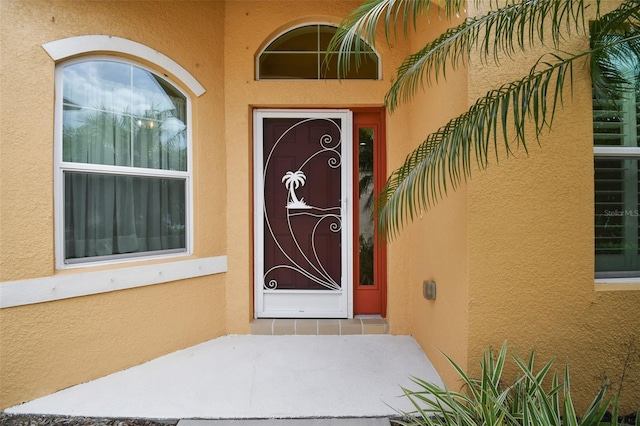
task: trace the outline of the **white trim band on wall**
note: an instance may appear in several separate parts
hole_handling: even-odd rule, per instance
[[[172,74],[189,88],[198,97],[205,93],[204,87],[198,82],[196,78],[180,65],[162,53],[140,43],[118,37],[106,35],[87,35],[83,36],[77,36],[53,41],[42,45],[44,49],[51,57],[55,61],[63,60],[79,54],[102,52],[114,52],[128,54],[146,60],[163,68]]]
[[[227,272],[227,256],[212,257],[117,269],[91,272],[67,274],[24,280],[4,282],[0,284],[0,309],[90,295],[146,286]]]

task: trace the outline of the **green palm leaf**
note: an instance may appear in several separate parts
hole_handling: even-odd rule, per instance
[[[461,0],[367,0],[344,19],[341,23],[335,35],[332,39],[327,49],[328,52],[337,52],[337,66],[339,75],[345,75],[350,68],[349,52],[356,51],[355,67],[359,66],[361,58],[359,54],[362,50],[362,40],[375,46],[377,29],[380,22],[383,21],[385,34],[387,41],[391,40],[392,34],[396,34],[398,21],[402,22],[403,32],[406,37],[410,24],[415,28],[418,17],[424,14],[428,14],[432,4],[441,7],[448,18],[462,10],[467,1]]]
[[[620,7],[593,23],[591,27],[591,47],[594,51],[591,57],[591,72],[594,90],[597,98],[615,100],[623,93],[630,90],[635,91],[636,87],[629,83],[630,78],[629,71],[636,75],[639,71],[640,65],[640,39],[636,37],[640,29],[640,1],[626,1]]]
[[[477,100],[467,112],[453,119],[425,139],[406,159],[403,165],[391,174],[376,203],[380,227],[384,234],[393,237],[403,226],[469,178],[474,162],[480,170],[486,169],[491,154],[498,159],[501,152],[508,156],[517,148],[528,152],[529,134],[536,140],[544,130],[551,127],[556,110],[564,101],[565,83],[571,88],[574,63],[581,59],[590,61],[595,90],[610,90],[597,98],[614,99],[621,90],[629,90],[629,77],[621,71],[621,61],[627,61],[632,74],[640,72],[640,0],[627,0],[605,16],[599,14],[600,0],[594,0],[597,10],[596,17],[590,28],[591,46],[583,51],[564,53],[561,46],[572,32],[586,32],[585,15],[587,0],[489,0],[490,11],[484,16],[468,18],[461,24],[449,30],[406,59],[399,68],[385,99],[387,106],[392,112],[399,103],[408,101],[425,85],[446,77],[447,69],[466,64],[474,54],[482,61],[501,65],[500,58],[509,58],[534,46],[545,46],[551,38],[550,52],[541,56],[529,74],[516,81],[506,83]],[[348,70],[350,53],[356,51],[356,67],[363,41],[374,45],[379,24],[383,24],[387,42],[402,26],[405,36],[410,26],[415,27],[419,17],[428,14],[432,5],[439,5],[449,19],[464,8],[462,0],[445,0],[435,3],[430,0],[369,0],[347,17],[327,49],[338,54],[340,70]]]
[[[578,32],[585,32],[584,15],[585,4],[583,0],[568,1],[548,0],[529,0],[521,2],[511,3],[484,16],[468,18],[461,24],[446,31],[419,51],[407,57],[398,69],[392,85],[386,96],[385,102],[390,111],[394,110],[400,102],[408,102],[425,82],[430,85],[433,79],[437,82],[440,76],[446,77],[446,71],[448,64],[454,69],[467,63],[473,53],[477,52],[482,62],[492,61],[499,64],[501,54],[511,57],[515,53],[534,46],[536,40],[544,44],[548,26],[554,48],[558,48],[564,32],[569,35],[573,28]]]
[[[572,72],[573,62],[585,56],[584,53],[565,58],[555,55],[534,67],[529,75],[518,81],[509,83],[489,92],[481,98],[465,113],[451,120],[436,132],[428,136],[406,159],[404,164],[391,175],[381,193],[378,205],[381,225],[387,235],[394,236],[405,223],[430,207],[447,193],[449,187],[455,188],[470,176],[473,154],[478,168],[486,169],[489,159],[489,153],[492,145],[497,158],[499,152],[498,137],[500,132],[507,156],[512,152],[510,141],[514,140],[517,146],[527,150],[526,129],[530,124],[534,129],[536,137],[546,128],[551,126],[556,107],[562,102],[562,89],[567,78]],[[513,126],[513,135],[508,131]]]

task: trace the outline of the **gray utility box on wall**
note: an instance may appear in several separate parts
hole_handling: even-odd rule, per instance
[[[423,295],[425,299],[430,300],[435,300],[436,298],[436,285],[435,281],[423,281]]]

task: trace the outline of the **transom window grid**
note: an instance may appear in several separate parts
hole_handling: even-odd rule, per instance
[[[594,95],[593,103],[594,119],[595,212],[595,278],[617,278],[640,277],[640,184],[640,91],[630,90],[622,93],[618,99],[599,99]],[[632,79],[638,79],[637,73]]]
[[[62,268],[77,264],[91,264],[144,257],[186,254],[189,250],[191,176],[190,171],[190,130],[188,124],[190,113],[190,99],[175,85],[138,64],[114,58],[93,57],[65,62],[58,66],[56,73],[56,144],[56,247],[57,267]]]
[[[258,57],[256,74],[258,80],[281,79],[337,79],[337,55],[327,51],[331,39],[338,28],[330,25],[315,24],[296,28],[283,34],[270,43]],[[356,70],[355,61],[355,49],[353,45],[349,56],[350,64],[349,71],[340,77],[344,79],[369,79],[376,80],[380,78],[378,56],[366,42],[362,41],[360,45],[360,52],[359,65]]]

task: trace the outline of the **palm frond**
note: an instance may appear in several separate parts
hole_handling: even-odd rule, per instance
[[[528,151],[528,129],[532,128],[536,142],[542,131],[551,127],[556,110],[563,102],[565,82],[572,86],[574,61],[589,56],[595,91],[608,89],[613,100],[619,90],[628,88],[630,82],[639,85],[640,57],[640,0],[627,0],[611,12],[600,16],[600,0],[594,0],[597,9],[596,18],[591,28],[591,48],[579,53],[544,54],[526,77],[488,92],[467,111],[427,137],[405,160],[404,164],[390,176],[376,203],[376,209],[382,234],[393,237],[405,223],[424,211],[470,176],[474,159],[479,169],[486,169],[492,150],[498,160],[502,148],[507,156],[512,155],[513,147]],[[393,111],[399,103],[409,101],[421,87],[446,76],[447,69],[467,64],[472,55],[482,62],[492,62],[499,65],[502,57],[509,57],[538,45],[546,45],[550,38],[553,50],[560,51],[567,34],[586,32],[585,10],[590,2],[586,0],[489,0],[490,11],[484,16],[468,18],[461,24],[447,31],[416,53],[407,57],[400,66],[385,99],[386,106]],[[466,3],[461,0],[374,0],[369,0],[344,19],[327,51],[338,54],[339,74],[348,71],[350,66],[359,64],[359,52],[366,50],[363,43],[375,44],[378,28],[382,23],[387,43],[402,28],[405,35],[411,26],[415,27],[420,16],[428,14],[434,3],[450,18],[461,11]],[[625,75],[623,62],[630,71]],[[351,61],[354,51],[356,60]]]
[[[449,186],[454,189],[471,175],[472,153],[479,168],[484,170],[488,165],[490,149],[492,145],[497,159],[499,150],[498,137],[500,132],[507,156],[512,152],[510,141],[515,141],[516,146],[528,150],[525,132],[529,125],[534,127],[536,139],[544,129],[550,127],[557,107],[562,101],[562,94],[567,76],[571,85],[573,63],[588,54],[586,52],[564,58],[552,54],[550,61],[540,61],[527,76],[518,81],[509,83],[489,92],[481,98],[465,113],[451,120],[421,143],[405,160],[404,164],[391,175],[381,193],[377,204],[381,230],[389,237],[393,237],[405,223],[429,208],[447,193]]]
[[[437,131],[426,138],[405,160],[404,164],[390,176],[376,203],[380,230],[389,237],[395,236],[405,223],[429,208],[446,194],[450,187],[454,189],[471,175],[472,154],[479,169],[486,169],[491,147],[499,159],[499,138],[508,157],[512,153],[512,143],[527,152],[526,128],[533,127],[536,142],[542,131],[551,127],[556,110],[563,102],[565,82],[572,86],[573,64],[578,59],[596,56],[604,58],[619,66],[620,61],[628,60],[631,53],[635,64],[640,64],[640,32],[633,30],[620,35],[610,34],[598,38],[598,42],[591,49],[574,54],[566,54],[562,57],[553,53],[541,58],[528,75],[520,80],[505,84],[482,97],[465,113],[451,120]],[[640,1],[632,0],[624,12],[629,16],[637,16]]]
[[[585,4],[584,0],[530,0],[510,3],[483,16],[468,18],[461,24],[446,31],[433,41],[427,44],[419,51],[406,57],[398,69],[385,99],[385,103],[392,112],[399,103],[409,101],[426,82],[429,86],[434,78],[437,83],[440,76],[446,77],[446,71],[449,64],[453,69],[466,64],[473,53],[477,53],[482,62],[492,61],[499,65],[501,55],[511,56],[517,52],[533,47],[537,41],[544,45],[548,36],[552,39],[553,47],[558,47],[564,34],[569,34],[574,30],[578,32],[586,32],[586,26],[584,16]]]
[[[355,51],[355,64],[356,68],[360,65],[361,59],[359,54],[363,49],[363,41],[373,46],[376,42],[376,35],[379,23],[383,21],[385,36],[388,43],[393,35],[397,35],[398,23],[402,25],[403,35],[407,35],[410,26],[416,27],[418,16],[429,14],[432,4],[443,9],[446,18],[461,11],[467,2],[463,0],[367,0],[360,6],[350,13],[341,23],[336,33],[330,42],[327,51],[337,53],[337,61],[338,75],[345,75],[351,67],[350,53]]]
[[[617,8],[594,22],[591,27],[591,47],[594,52],[591,58],[591,71],[594,90],[597,98],[614,100],[627,91],[634,91],[638,89],[637,85],[640,79],[635,78],[640,72],[640,38],[634,37],[640,33],[640,1],[627,1]]]

